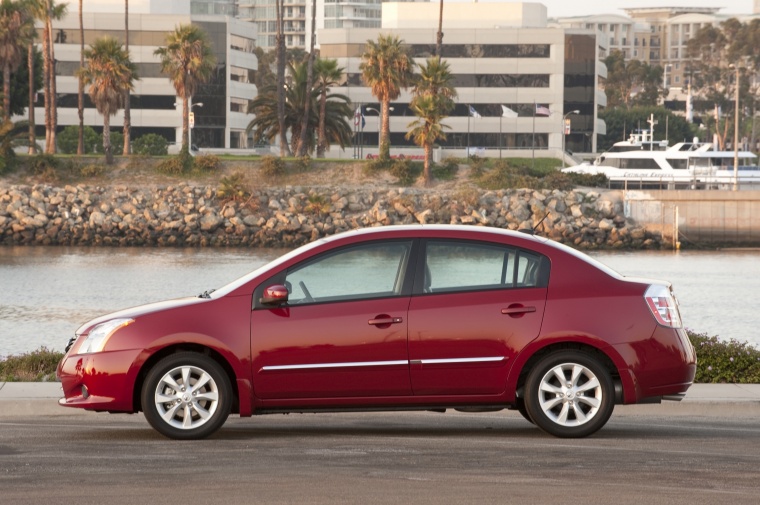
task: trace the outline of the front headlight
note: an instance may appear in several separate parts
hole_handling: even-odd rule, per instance
[[[94,327],[88,334],[78,351],[79,354],[92,353],[101,352],[109,338],[118,330],[134,322],[134,319],[115,319],[100,324]]]

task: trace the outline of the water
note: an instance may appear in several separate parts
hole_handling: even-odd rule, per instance
[[[286,251],[267,249],[174,249],[55,247],[0,247],[0,356],[29,352],[42,346],[61,351],[78,326],[92,318],[108,312],[154,301],[196,294],[221,286],[277,257]],[[760,290],[760,251],[687,252],[603,252],[592,255],[624,275],[664,279],[672,282],[680,302],[682,317],[687,328],[728,339],[733,338],[760,346],[760,312],[753,308]]]

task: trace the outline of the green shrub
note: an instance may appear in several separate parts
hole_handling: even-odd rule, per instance
[[[55,370],[57,365],[63,357],[62,353],[49,350],[44,347],[42,347],[36,351],[20,355],[12,355],[0,361],[0,382],[8,382],[51,381],[55,380]]]
[[[280,158],[275,156],[267,155],[262,158],[261,168],[261,172],[263,176],[270,178],[276,178],[284,175],[285,171],[285,166],[283,160]]]
[[[474,155],[469,158],[470,172],[471,176],[475,178],[480,178],[484,174],[485,168],[486,160],[475,155]]]
[[[150,133],[141,136],[134,140],[132,147],[132,151],[134,154],[145,155],[160,156],[168,154],[168,141],[161,135]]]
[[[406,186],[411,185],[419,176],[422,171],[423,164],[419,163],[415,163],[407,159],[396,159],[393,163],[389,170],[390,174],[397,178],[399,183]]]
[[[220,178],[219,188],[217,190],[217,198],[223,201],[244,201],[250,199],[251,193],[244,181],[244,174],[237,172],[229,176]]]
[[[311,158],[308,154],[299,158],[297,161],[298,170],[301,172],[306,172],[310,170],[311,166]]]
[[[56,140],[59,151],[65,154],[76,154],[78,146],[78,137],[79,129],[78,125],[69,125],[63,129],[60,133],[56,135]],[[102,151],[102,136],[97,133],[91,126],[84,126],[83,131],[83,140],[84,154],[89,154]]]
[[[391,165],[391,162],[382,160],[378,158],[373,158],[366,163],[363,169],[364,174],[370,176],[382,171],[389,169]]]
[[[123,154],[124,138],[124,134],[120,131],[111,131],[110,135],[111,149],[113,155],[116,156]],[[101,140],[100,144],[101,146],[100,150],[102,150],[102,146],[103,144],[101,135]]]
[[[578,186],[605,188],[609,186],[609,180],[607,176],[603,174],[584,174],[568,172],[566,173],[574,184]]]
[[[320,215],[328,214],[331,207],[331,203],[324,196],[320,195],[310,195],[308,198],[308,202],[304,208],[304,212]]]
[[[733,339],[726,341],[720,340],[717,336],[688,332],[689,337],[696,350],[698,363],[695,382],[704,383],[760,383],[760,350],[745,342],[743,343]]]
[[[61,164],[58,158],[51,154],[45,153],[34,155],[27,158],[27,167],[30,172],[35,175],[42,175],[51,172],[57,172]]]
[[[79,168],[79,172],[82,177],[96,177],[102,175],[105,171],[105,167],[100,164],[88,164]]]
[[[193,169],[197,172],[213,172],[218,170],[220,166],[221,162],[220,158],[217,156],[209,154],[202,155],[198,155],[193,158]]]
[[[185,148],[180,151],[180,153],[176,156],[171,157],[163,161],[157,165],[156,170],[160,173],[171,175],[180,175],[188,172],[192,169],[194,161],[188,150]]]
[[[455,176],[458,171],[458,165],[455,161],[449,159],[443,165],[435,164],[431,167],[431,172],[434,179],[441,180],[452,180]]]

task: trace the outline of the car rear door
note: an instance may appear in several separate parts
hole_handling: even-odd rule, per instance
[[[539,336],[547,294],[549,260],[543,256],[526,250],[499,244],[471,241],[433,239],[425,241],[417,270],[417,278],[409,311],[409,352],[412,387],[415,395],[483,395],[498,394],[504,391],[510,362],[524,345]]]
[[[267,283],[284,284],[289,290],[288,304],[273,308],[258,306],[253,310],[251,318],[251,343],[254,392],[261,399],[276,399],[397,396],[411,396],[407,342],[407,314],[412,284],[412,273],[408,272],[413,244],[412,240],[386,240],[345,247],[299,264],[275,276]]]

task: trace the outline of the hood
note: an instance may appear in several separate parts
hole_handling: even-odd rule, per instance
[[[204,303],[210,300],[197,297],[187,297],[142,305],[126,309],[100,316],[81,325],[76,331],[76,335],[79,336],[88,333],[94,326],[107,321],[119,318],[127,318],[136,319],[144,315],[164,310]]]

